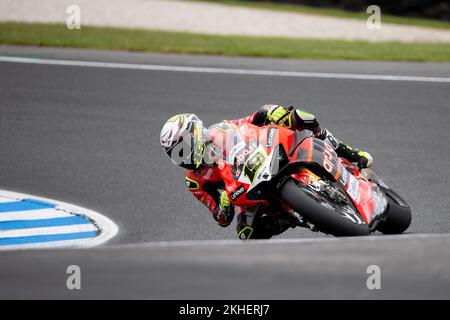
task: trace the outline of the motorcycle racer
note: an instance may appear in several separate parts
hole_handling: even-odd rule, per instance
[[[266,239],[283,232],[290,227],[290,223],[275,217],[274,209],[260,206],[247,210],[233,206],[227,193],[216,163],[206,161],[206,150],[211,141],[202,121],[195,114],[180,114],[172,117],[163,126],[160,137],[160,142],[166,153],[176,164],[186,169],[186,176],[185,180],[187,189],[202,203],[211,211],[213,217],[221,227],[229,226],[237,212],[237,234],[240,239]],[[277,124],[289,129],[301,131],[306,129],[312,131],[316,137],[327,142],[339,156],[344,158],[353,163],[357,163],[360,168],[368,168],[372,166],[373,160],[369,153],[352,148],[336,138],[326,129],[321,129],[316,117],[312,114],[296,108],[270,104],[263,106],[250,116],[235,120],[227,120],[223,122],[238,125],[247,123],[259,126],[263,126],[267,124]],[[183,154],[182,149],[187,146],[189,151]]]

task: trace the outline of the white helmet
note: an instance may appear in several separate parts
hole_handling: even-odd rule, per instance
[[[203,123],[195,114],[179,114],[170,118],[164,125],[161,131],[160,138],[160,142],[166,153],[174,163],[184,168],[191,170],[197,169],[202,163],[204,152],[204,145],[205,145],[203,137],[204,130]]]

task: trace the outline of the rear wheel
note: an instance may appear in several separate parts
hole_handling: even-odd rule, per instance
[[[384,234],[398,234],[402,233],[407,230],[411,223],[412,219],[411,211],[409,207],[403,199],[394,192],[392,190],[383,188],[385,194],[388,201],[389,206],[388,211],[386,216],[386,220],[382,221],[376,229]]]
[[[313,224],[321,231],[336,236],[366,236],[370,234],[369,227],[349,205],[338,205],[318,192],[313,190],[293,179],[289,179],[283,185],[280,191],[280,195],[283,201],[287,203],[290,207],[301,215],[304,219]]]

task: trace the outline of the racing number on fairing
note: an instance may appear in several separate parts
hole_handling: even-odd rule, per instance
[[[260,151],[259,151],[249,158],[245,164],[244,169],[244,176],[245,176],[253,183],[255,176],[259,169],[263,166],[267,159],[267,155]]]
[[[334,166],[333,163],[332,151],[335,151],[326,143],[325,142],[325,147],[323,152],[324,156],[323,165],[328,172],[332,174]]]

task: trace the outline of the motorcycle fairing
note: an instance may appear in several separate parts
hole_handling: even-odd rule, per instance
[[[334,181],[339,182],[366,223],[370,223],[374,215],[375,201],[372,190],[372,184],[362,177],[356,175],[359,173],[356,169],[353,174],[348,168],[349,164],[343,163],[334,150],[325,142],[313,137],[311,132],[307,131],[297,132],[275,125],[271,125],[261,128],[248,124],[239,127],[229,124],[226,128],[220,127],[222,133],[233,130],[238,142],[235,146],[235,151],[232,147],[229,154],[224,153],[226,161],[221,160],[219,167],[230,198],[235,192],[243,195],[238,197],[234,196],[232,200],[233,204],[244,207],[251,207],[258,204],[268,202],[263,198],[264,192],[259,192],[268,184],[263,183],[271,180],[273,176],[284,170],[284,166],[275,172],[271,168],[272,160],[276,159],[275,154],[279,155],[279,150],[289,151],[287,165],[312,163],[325,169]],[[244,142],[239,145],[240,141]]]

